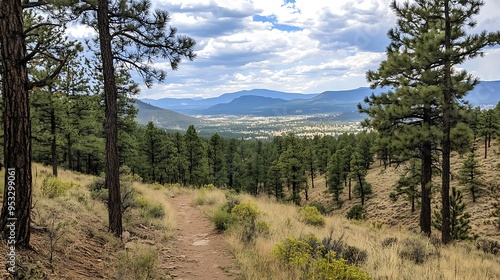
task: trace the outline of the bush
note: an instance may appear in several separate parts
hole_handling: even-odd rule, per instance
[[[60,181],[57,177],[49,176],[44,179],[42,183],[41,189],[42,195],[51,198],[57,197],[63,195],[66,191],[67,190],[73,186],[77,185],[77,184],[70,182],[69,183]]]
[[[159,279],[160,275],[159,276],[160,272],[157,266],[158,251],[153,249],[147,248],[143,248],[136,246],[130,250],[123,251],[118,254],[117,265],[117,273],[118,271],[117,279]]]
[[[346,216],[348,219],[359,220],[365,220],[366,218],[366,214],[364,208],[363,210],[363,206],[358,204],[359,205],[354,205],[348,212]]]
[[[500,245],[497,241],[485,239],[479,239],[476,243],[476,247],[478,250],[482,250],[485,253],[487,253],[495,255],[500,255]]]
[[[261,229],[267,228],[270,226],[262,224],[263,222],[258,226],[257,220],[262,213],[258,209],[256,204],[250,201],[240,203],[234,207],[231,211],[231,215],[237,225],[241,235],[242,240],[246,242],[250,242],[254,239]]]
[[[132,186],[131,182],[125,181],[121,183],[120,189],[121,193],[122,209],[122,213],[125,213],[128,209],[138,207],[138,193]],[[105,186],[105,179],[101,177],[98,177],[86,187],[91,191],[91,198],[102,202],[106,204],[108,203],[108,191]]]
[[[212,205],[216,203],[217,202],[215,197],[213,196],[209,196],[208,193],[208,189],[204,187],[202,187],[197,193],[197,195],[192,204],[196,206],[207,205]]]
[[[304,223],[307,224],[315,226],[319,226],[321,227],[325,225],[325,218],[319,211],[316,207],[311,206],[308,206],[301,208],[299,212],[299,220]]]
[[[220,233],[225,231],[228,230],[233,221],[232,216],[232,215],[223,209],[218,209],[213,215],[211,218],[212,221],[215,225],[216,230]]]
[[[422,264],[427,260],[430,255],[426,250],[425,245],[424,243],[419,240],[415,239],[405,239],[402,243],[402,247],[399,253],[400,257],[404,259],[412,261],[416,264]]]
[[[153,218],[160,219],[164,217],[166,213],[165,212],[163,205],[160,203],[153,203],[155,204],[150,204],[145,207],[143,213],[144,217],[149,218]]]
[[[325,215],[327,212],[325,207],[322,203],[318,202],[313,202],[309,203],[309,206],[315,207],[322,215]]]
[[[330,251],[323,256],[324,247],[316,236],[309,234],[300,239],[287,237],[284,242],[275,246],[272,252],[276,257],[286,265],[288,269],[292,269],[301,274],[299,279],[370,279],[369,275],[355,266],[348,265],[345,260],[336,256],[335,252]]]
[[[396,242],[397,244],[398,239],[395,237],[391,237],[384,239],[382,242],[382,246],[383,248],[387,248],[393,246]]]
[[[361,264],[365,262],[368,256],[367,251],[359,249],[359,248],[345,244],[343,240],[343,235],[337,239],[333,239],[332,234],[333,234],[331,231],[330,235],[322,240],[323,252],[323,256],[327,257],[325,256],[330,252],[334,252],[337,259],[341,258],[345,260],[348,264],[353,265],[357,265]]]

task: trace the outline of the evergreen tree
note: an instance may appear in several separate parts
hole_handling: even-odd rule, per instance
[[[482,180],[478,178],[482,173],[479,167],[479,162],[477,161],[473,152],[469,152],[463,162],[458,174],[458,178],[459,182],[465,186],[471,193],[473,202],[477,202],[476,201],[478,190],[478,188],[485,184]]]
[[[305,173],[305,167],[303,163],[304,161],[301,153],[296,151],[302,150],[299,140],[293,135],[288,135],[286,138],[288,148],[280,154],[279,163],[282,169],[282,175],[287,185],[291,187],[291,199],[296,205],[300,205],[300,192],[304,187],[307,180]]]
[[[217,132],[210,137],[209,142],[207,153],[208,159],[208,164],[210,171],[209,179],[216,187],[220,187],[224,186],[226,177],[224,171],[225,170],[224,165],[224,140]]]
[[[168,28],[169,16],[167,12],[158,9],[151,13],[151,2],[147,0],[131,1],[126,2],[122,1],[99,0],[97,4],[92,1],[83,0],[71,6],[76,15],[82,15],[84,23],[96,29],[98,34],[99,50],[95,52],[101,57],[104,84],[105,102],[106,159],[106,176],[105,180],[109,193],[108,205],[110,226],[109,231],[121,237],[122,229],[119,175],[118,136],[118,90],[116,84],[116,69],[133,69],[141,75],[147,86],[151,86],[154,80],[163,81],[166,75],[165,71],[155,68],[151,62],[158,58],[168,59],[171,69],[176,70],[183,56],[191,60],[195,57],[193,50],[195,42],[190,38],[183,36],[178,36],[175,28]]]
[[[226,151],[226,158],[227,180],[229,189],[233,189],[240,193],[241,189],[241,185],[239,181],[239,176],[241,167],[241,163],[240,156],[238,152],[238,141],[233,138],[229,140]]]
[[[371,186],[366,180],[367,169],[366,168],[366,163],[362,153],[360,150],[356,149],[353,155],[351,162],[352,169],[349,175],[356,183],[355,187],[355,191],[361,199],[361,205],[363,206],[365,202],[366,197],[372,193]]]
[[[463,197],[460,191],[453,187],[452,189],[452,193],[450,196],[450,234],[451,240],[464,240],[472,238],[470,234],[471,229],[470,222],[470,214],[465,211],[465,205],[463,202]],[[433,226],[438,230],[442,230],[443,219],[441,211],[435,211],[434,214]]]
[[[393,0],[391,6],[399,18],[397,27],[388,32],[391,42],[387,49],[387,60],[383,61],[378,71],[368,71],[368,79],[373,87],[391,87],[388,93],[377,96],[373,95],[365,100],[370,108],[360,108],[362,112],[366,112],[373,119],[366,123],[380,131],[382,135],[395,135],[391,147],[399,160],[406,160],[412,157],[419,157],[422,163],[421,186],[422,205],[420,219],[421,230],[430,236],[430,188],[432,176],[432,153],[440,144],[442,153],[442,204],[448,205],[450,168],[449,158],[451,150],[451,130],[459,119],[458,109],[465,94],[479,82],[464,71],[458,72],[453,67],[462,63],[467,59],[481,54],[481,49],[498,41],[498,34],[466,35],[465,28],[475,26],[472,17],[478,13],[482,2],[473,0],[453,2],[446,0],[419,0],[400,4]],[[442,242],[447,243],[449,239],[449,230],[448,219],[444,218]],[[443,217],[449,216],[449,206],[443,206]]]
[[[9,211],[9,193],[13,189],[4,188],[4,197],[0,219],[0,230],[6,239],[9,235],[9,218],[16,217],[15,238],[15,246],[30,247],[30,228],[32,201],[32,182],[31,165],[32,157],[31,134],[31,118],[29,96],[29,91],[36,87],[40,88],[50,84],[52,80],[56,78],[67,60],[68,54],[64,48],[56,45],[57,41],[47,36],[42,36],[45,29],[51,26],[62,26],[61,22],[53,21],[50,17],[46,17],[32,25],[24,21],[23,13],[29,14],[34,8],[48,5],[47,1],[33,1],[26,4],[22,1],[12,0],[5,0],[0,2],[0,36],[2,85],[3,113],[4,148],[4,165],[7,170],[4,180],[5,186],[15,185],[16,211]],[[53,71],[41,78],[30,81],[28,75],[28,66],[30,62],[45,56],[55,61]],[[14,175],[15,179],[9,185],[9,178]],[[45,10],[50,16],[50,9]]]
[[[184,186],[187,185],[187,176],[188,164],[186,148],[184,137],[181,133],[177,131],[174,134],[172,138],[173,146],[173,154],[174,170],[173,181],[179,183]]]
[[[328,184],[330,193],[332,193],[337,204],[340,205],[340,194],[342,193],[344,186],[344,171],[342,165],[343,160],[341,158],[342,150],[335,152],[331,158],[329,162],[328,169],[328,180],[329,180]]]
[[[199,137],[197,132],[193,125],[190,125],[187,130],[184,136],[184,140],[186,149],[187,169],[187,181],[189,185],[201,187],[205,183],[208,176],[208,164],[205,151],[205,147],[204,143],[200,137]]]
[[[484,158],[487,159],[488,149],[491,145],[491,140],[498,132],[499,127],[498,124],[498,115],[494,109],[489,109],[480,112],[478,119],[479,123],[479,135],[484,137],[484,154],[485,154]]]
[[[407,162],[407,164],[404,168],[403,173],[398,180],[395,187],[396,195],[400,195],[402,194],[407,196],[411,204],[411,212],[413,213],[415,210],[415,201],[419,195],[418,186],[421,180],[421,176],[419,166],[420,166],[419,159],[412,159]]]

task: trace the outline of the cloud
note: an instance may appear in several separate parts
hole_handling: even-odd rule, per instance
[[[170,11],[172,26],[178,28],[178,33],[188,35],[197,41],[196,52],[198,56],[193,62],[183,61],[177,71],[170,71],[165,83],[143,91],[140,97],[210,97],[233,91],[256,88],[266,88],[278,90],[309,93],[330,90],[355,88],[367,85],[365,74],[369,69],[376,69],[385,56],[384,50],[388,44],[387,31],[396,25],[396,17],[389,7],[390,1],[384,0],[297,0],[293,1],[273,0],[155,0],[153,6]],[[500,48],[488,49],[485,59],[474,60],[463,65],[472,73],[483,79],[500,79],[500,72],[496,63],[500,57]],[[486,3],[477,19],[478,23],[477,30],[496,30],[500,24],[500,3],[491,0]],[[157,66],[169,69],[166,63],[156,62]]]

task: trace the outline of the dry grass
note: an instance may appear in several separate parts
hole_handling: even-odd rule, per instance
[[[255,198],[248,195],[238,196],[241,201],[254,201],[264,214],[262,219],[271,225],[269,235],[258,237],[254,244],[244,244],[236,234],[229,232],[227,239],[246,279],[297,279],[293,274],[282,267],[271,253],[275,245],[281,242],[287,237],[299,237],[306,234],[311,233],[322,239],[328,236],[332,230],[334,239],[339,239],[342,235],[345,243],[366,251],[368,255],[366,262],[360,267],[371,275],[373,279],[500,279],[500,258],[480,252],[467,243],[459,243],[444,247],[438,244],[434,245],[431,240],[403,229],[403,227],[391,228],[378,226],[369,221],[365,222],[352,222],[340,216],[327,216],[325,227],[319,228],[301,223],[298,219],[298,208],[292,205],[280,204],[266,197]],[[405,246],[406,240],[414,240],[427,258],[421,265],[409,260],[403,259],[400,255],[402,251],[408,251]],[[384,240],[395,237],[396,241],[390,246],[383,246]],[[208,213],[217,208],[215,204],[208,207]],[[215,190],[216,196],[222,197],[221,191]],[[218,206],[225,203],[219,200]]]
[[[107,232],[108,222],[108,214],[106,205],[100,201],[92,199],[90,192],[86,186],[96,179],[96,177],[59,169],[58,180],[68,183],[73,183],[73,186],[66,190],[61,195],[51,198],[43,195],[41,191],[42,182],[51,174],[51,168],[38,164],[33,164],[33,192],[32,229],[31,241],[34,251],[19,249],[17,253],[17,259],[18,271],[24,273],[28,279],[141,279],[132,275],[137,271],[128,271],[126,276],[120,267],[141,267],[148,263],[153,265],[149,272],[155,275],[152,279],[166,279],[165,271],[158,270],[157,263],[150,257],[161,258],[156,252],[166,245],[165,241],[172,236],[174,227],[172,213],[166,199],[168,195],[184,191],[173,187],[157,189],[150,185],[135,182],[133,186],[146,198],[148,202],[161,204],[167,214],[161,219],[150,220],[148,226],[140,225],[144,220],[140,212],[135,209],[125,215],[135,222],[128,224],[124,222],[124,237],[123,241]],[[51,237],[52,232],[58,240],[53,247],[53,263],[49,262]],[[0,246],[0,254],[5,255],[7,248],[3,242]],[[2,269],[0,275],[8,278],[8,273]],[[141,250],[136,250],[136,246],[141,246]],[[132,256],[127,258],[123,256]]]

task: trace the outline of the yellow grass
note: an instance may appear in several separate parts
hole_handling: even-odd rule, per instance
[[[239,195],[240,201],[246,201],[250,200],[257,203],[259,210],[264,213],[262,219],[271,225],[269,236],[259,236],[254,244],[243,244],[236,234],[229,232],[227,239],[246,279],[296,279],[292,273],[283,268],[271,253],[274,246],[282,241],[287,237],[299,237],[308,233],[312,233],[321,239],[327,237],[332,230],[334,239],[339,239],[342,235],[344,243],[367,251],[368,255],[367,261],[359,267],[371,275],[373,279],[500,279],[500,258],[492,255],[486,255],[467,243],[460,243],[447,246],[433,245],[429,239],[400,228],[374,227],[371,222],[352,222],[340,216],[331,216],[326,218],[326,226],[319,228],[298,222],[298,208],[292,205],[280,204],[266,197],[255,198],[248,195]],[[399,253],[403,248],[405,239],[417,239],[423,244],[424,250],[432,255],[424,263],[418,265],[411,261],[402,259]],[[397,238],[397,242],[390,246],[383,248],[382,243],[387,238]],[[216,190],[217,196],[221,197],[221,191]],[[217,208],[212,204],[211,209]]]

